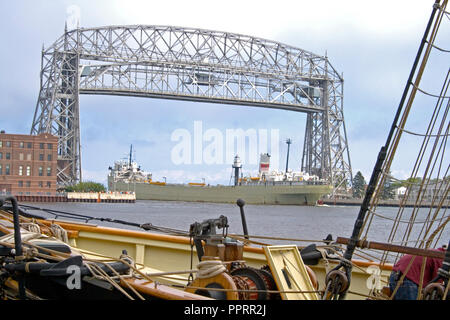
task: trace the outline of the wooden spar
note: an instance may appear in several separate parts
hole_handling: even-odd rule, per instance
[[[408,254],[427,257],[444,259],[445,252],[431,250],[397,245],[387,243],[375,242],[364,240],[359,240],[356,244],[357,247],[364,248],[389,251]],[[351,239],[342,237],[337,237],[336,241],[337,243],[347,245]]]
[[[212,300],[211,298],[196,294],[172,288],[172,287],[154,282],[148,281],[144,279],[129,279],[121,278],[120,280],[123,287],[127,283],[140,292],[146,294],[163,299],[172,300]]]

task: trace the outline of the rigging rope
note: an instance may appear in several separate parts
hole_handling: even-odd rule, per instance
[[[411,223],[411,221],[405,220],[399,220],[394,218],[388,217],[384,215],[380,214],[375,211],[369,209],[369,212],[374,215],[380,218],[397,222],[402,223]],[[415,224],[424,224],[437,221],[442,220],[442,218],[435,218],[437,219],[433,219],[429,220],[429,219],[421,221],[414,221]],[[450,215],[446,216],[444,216],[444,218],[447,217],[447,219],[450,218]]]
[[[404,128],[400,128],[396,127],[397,129],[409,134],[417,136],[426,137],[426,136],[433,137],[448,137],[450,134],[448,133],[440,135],[428,135],[420,133],[413,132],[405,129]]]
[[[449,53],[450,53],[450,50],[443,49],[435,45],[432,45],[434,48],[442,52]]]
[[[77,220],[82,220],[86,222],[86,223],[93,220],[105,222],[108,222],[126,225],[139,228],[146,230],[150,230],[157,231],[168,234],[182,236],[189,236],[189,232],[184,230],[167,227],[156,226],[150,223],[146,223],[142,224],[133,222],[116,219],[109,218],[97,217],[69,212],[58,210],[43,208],[21,204],[18,206],[26,209],[42,211],[52,215],[57,219],[61,217],[69,218]]]
[[[446,99],[450,98],[450,96],[444,96],[440,95],[432,94],[424,90],[419,87],[418,87],[414,84],[411,85],[413,86],[419,91],[426,95],[437,98],[442,99]]]
[[[428,45],[423,56],[421,64],[417,73],[415,81],[408,83],[408,85],[415,84],[412,87],[412,91],[410,94],[405,107],[401,116],[399,124],[394,124],[400,128],[404,128],[416,94],[418,85],[419,85],[425,66],[428,60],[433,43],[442,18],[442,13],[441,10],[435,22],[430,36],[430,40],[427,41]],[[383,170],[389,172],[395,154],[400,140],[402,131],[401,130],[397,130],[393,139],[389,146],[386,159],[383,165]],[[371,209],[377,206],[380,196],[381,186],[383,186],[385,182],[385,177],[382,175],[377,184],[371,203]],[[359,236],[361,237],[361,233],[364,229],[369,218],[370,222],[373,216],[367,215],[364,220]]]
[[[106,281],[129,299],[134,300],[134,298],[125,291],[115,280],[130,276],[130,274],[126,275],[121,275],[108,264],[103,261],[90,259],[81,254],[83,257],[83,265],[87,267],[91,273],[93,277]],[[62,261],[70,257],[70,254],[65,253],[40,246],[30,242],[29,240],[41,238],[48,238],[47,236],[40,234],[32,233],[26,234],[22,237],[24,246],[25,244],[33,250],[26,249],[25,252],[31,254],[26,258],[30,259],[36,257],[53,260]],[[133,263],[129,257],[120,256],[122,258],[108,258],[109,262],[116,261],[124,263],[133,271],[140,274],[145,278],[151,281],[147,276],[139,271],[133,264]],[[0,245],[13,248],[12,242],[15,241],[10,237],[14,234],[11,233],[0,238]],[[145,299],[136,290],[125,281],[122,282],[141,299]],[[108,275],[98,264],[102,264],[112,271],[115,276]],[[97,255],[100,256],[105,258],[105,255]],[[47,252],[48,254],[42,253]]]
[[[385,148],[388,148],[385,160],[382,164],[380,175],[372,173],[377,178],[373,185],[373,196],[370,200],[368,213],[364,217],[357,237],[366,239],[374,218],[381,216],[376,213],[384,188],[390,177],[391,167],[403,133],[424,137],[410,177],[413,178],[417,177],[423,162],[425,167],[423,177],[415,191],[417,195],[408,220],[402,218],[409,214],[405,210],[405,205],[415,184],[408,183],[405,195],[400,201],[399,211],[394,219],[389,218],[393,223],[387,242],[394,242],[401,223],[406,223],[406,229],[403,233],[402,243],[407,243],[412,236],[413,227],[418,223],[419,209],[427,199],[425,197],[433,182],[434,172],[437,171],[436,178],[440,184],[434,194],[430,197],[431,205],[424,222],[415,242],[420,247],[431,244],[434,238],[437,242],[444,231],[447,206],[444,206],[444,202],[448,195],[449,183],[448,174],[449,166],[445,167],[445,149],[449,133],[449,124],[447,118],[450,102],[447,92],[449,87],[449,79],[450,69],[446,70],[447,74],[441,90],[440,95],[435,95],[421,89],[419,85],[431,52],[435,48],[440,49],[434,43],[444,15],[448,18],[446,11],[447,0],[444,0],[441,5],[435,4],[434,9],[440,9],[434,21],[432,31],[425,41],[427,45],[417,72],[415,71],[417,60],[413,66],[400,106],[406,101],[405,107],[399,108],[387,140]],[[412,132],[405,129],[408,117],[411,112],[415,96],[419,92],[432,97],[438,98],[425,134]],[[388,257],[388,251],[384,251],[380,262],[384,263]],[[437,228],[426,241],[425,240],[433,228]],[[424,160],[426,153],[430,154],[428,161]],[[432,137],[436,138],[434,144],[429,142]],[[409,97],[405,100],[407,93],[410,89]],[[444,177],[443,181],[439,181],[439,177]],[[438,132],[433,132],[436,125]],[[416,72],[414,81],[412,76]],[[447,100],[446,107],[443,103]],[[441,176],[443,171],[447,172]]]
[[[403,240],[407,240],[409,237],[418,212],[418,208],[424,199],[425,191],[429,188],[430,178],[425,178],[431,175],[440,156],[441,160],[439,167],[439,172],[444,159],[444,155],[445,145],[447,141],[449,126],[446,121],[449,108],[449,102],[442,116],[441,124],[436,135],[430,135],[437,120],[444,99],[440,99],[437,103],[431,120],[429,125],[418,157],[414,166],[412,177],[416,176],[425,153],[425,151],[431,136],[443,137],[438,149],[438,143],[439,139],[437,139],[432,147],[431,154],[429,158],[423,178],[419,185],[418,196],[416,200],[407,231],[404,235]],[[438,209],[431,218],[431,210],[426,218],[431,227],[432,222],[437,220],[437,213],[442,206],[444,200],[448,193],[448,179],[444,179],[441,183],[441,189],[445,181],[447,185],[446,190],[442,196],[441,200],[437,205]],[[396,218],[394,219],[395,223],[388,241],[392,241],[402,217],[404,207],[399,210]],[[370,209],[371,215],[366,216],[365,226],[367,227],[366,232],[366,236],[374,215],[376,205],[378,200],[375,199],[374,204]],[[382,170],[383,175],[377,191],[378,193],[385,180],[393,177],[388,173],[388,164]],[[448,91],[449,84],[449,69],[441,91],[441,97],[446,95],[442,94]],[[401,132],[405,131],[404,129],[405,120],[402,125],[398,125],[397,135],[401,137]],[[404,205],[408,197],[411,184],[410,184],[401,205]],[[445,135],[441,134],[444,124],[447,124]],[[391,163],[393,158],[393,152],[388,159]],[[437,200],[437,196],[435,193],[433,197],[433,202]],[[417,84],[413,88],[418,89]],[[424,223],[421,234],[425,225]],[[435,157],[433,161],[433,154]]]
[[[27,209],[38,210],[46,212],[51,214],[55,216],[59,216],[63,215],[66,217],[74,217],[74,219],[91,220],[96,220],[104,222],[108,222],[127,225],[136,226],[142,228],[146,230],[150,230],[162,232],[168,234],[189,237],[189,232],[179,229],[167,227],[156,226],[150,223],[146,223],[142,224],[126,221],[108,218],[102,218],[85,215],[76,214],[74,213],[57,210],[42,208],[26,205],[19,205],[19,207],[23,207]],[[249,238],[260,239],[273,240],[286,241],[307,242],[309,243],[314,242],[318,242],[323,243],[325,239],[302,239],[298,238],[278,237],[271,236],[251,235],[247,235]],[[228,236],[231,238],[235,238],[240,240],[245,238],[246,235],[236,234],[229,234]],[[249,240],[251,239],[245,239],[252,243],[260,245],[268,245],[270,244]],[[44,221],[45,219],[43,216],[42,218]],[[59,225],[56,226],[60,227]]]

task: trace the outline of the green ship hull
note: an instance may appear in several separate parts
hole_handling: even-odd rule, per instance
[[[114,182],[108,176],[108,187],[110,191],[135,192],[136,196],[136,200],[156,200],[179,201],[205,202],[220,203],[236,203],[236,200],[240,198],[249,204],[263,204],[274,205],[278,204],[289,205],[315,205],[320,197],[331,192],[333,188],[329,185],[319,184],[267,184],[231,186],[210,186],[174,184],[166,184],[162,185],[146,183],[127,183],[122,181]]]

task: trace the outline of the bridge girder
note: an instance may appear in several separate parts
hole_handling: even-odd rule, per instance
[[[31,130],[32,135],[47,132],[59,136],[58,155],[58,181],[63,184],[70,184],[81,180],[79,94],[97,94],[147,97],[184,100],[274,108],[308,113],[303,154],[302,169],[317,174],[337,187],[351,184],[352,176],[343,113],[343,80],[325,57],[278,42],[232,33],[168,26],[114,26],[94,28],[83,28],[67,31],[50,47],[42,51],[41,85]]]

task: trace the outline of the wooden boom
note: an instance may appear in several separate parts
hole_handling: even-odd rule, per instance
[[[374,242],[365,240],[359,240],[356,244],[357,247],[364,248],[389,251],[408,254],[427,257],[444,259],[445,252],[437,251],[428,249],[424,249],[411,247],[389,244],[389,243]],[[351,239],[342,237],[337,237],[336,242],[342,244],[347,245]]]

